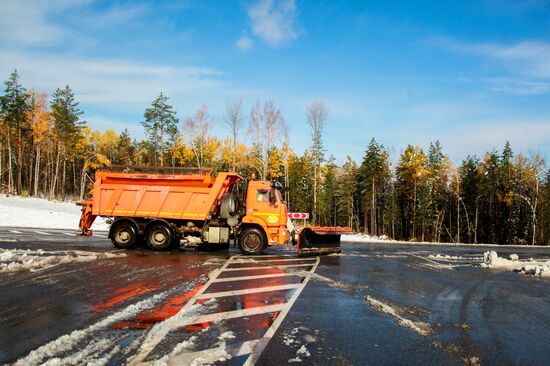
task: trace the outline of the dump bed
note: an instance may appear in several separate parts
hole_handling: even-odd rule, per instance
[[[103,171],[97,171],[94,185],[91,212],[92,216],[133,217],[196,220],[204,220],[208,215],[217,211],[221,197],[230,190],[234,183],[242,179],[237,173],[221,173],[215,178],[210,175],[186,174],[150,174]]]

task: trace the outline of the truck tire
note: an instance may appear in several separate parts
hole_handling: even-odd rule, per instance
[[[157,223],[153,223],[147,227],[145,235],[146,240],[149,248],[155,250],[166,250],[170,249],[174,239],[174,235],[170,227],[164,223],[159,222]]]
[[[136,246],[137,233],[134,225],[127,221],[115,221],[110,229],[109,236],[113,244],[116,248],[123,249],[130,249]]]
[[[226,219],[227,219],[235,213],[236,209],[236,202],[232,194],[227,193],[222,197],[220,205],[220,214],[221,218]]]
[[[250,255],[256,254],[260,254],[265,248],[267,244],[264,234],[259,230],[255,228],[250,228],[243,230],[239,236],[238,244],[240,249],[242,253]]]

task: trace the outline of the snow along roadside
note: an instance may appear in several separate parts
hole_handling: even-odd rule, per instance
[[[7,227],[26,227],[56,229],[68,229],[77,230],[81,214],[81,207],[77,206],[75,202],[64,202],[32,197],[6,196],[0,193],[0,226]],[[108,230],[109,226],[103,218],[97,218],[92,226],[91,230]]]
[[[497,252],[493,251],[488,251],[484,253],[482,267],[492,269],[500,269],[509,270],[543,278],[550,278],[550,260],[543,261],[541,260],[535,260],[532,258],[526,261],[524,260],[520,260],[516,254],[511,254],[509,259],[503,258],[498,256]]]
[[[412,241],[394,240],[385,235],[379,236],[371,236],[367,234],[357,233],[352,234],[345,234],[341,235],[341,243],[350,244],[357,244],[362,243],[371,244],[375,243],[386,244],[394,244],[399,245],[403,244],[408,245],[423,245],[442,246],[487,247],[526,247],[525,245],[513,244],[508,244],[466,243],[448,243],[438,242],[416,241]],[[548,246],[538,245],[529,245],[528,248],[548,248]]]
[[[125,253],[115,252],[107,252],[101,253],[75,250],[73,251],[47,251],[40,249],[36,250],[10,249],[6,249],[0,248],[0,273],[5,272],[16,272],[26,270],[33,272],[57,266],[63,264],[74,262],[88,262],[100,259],[107,259],[121,257],[126,257]]]

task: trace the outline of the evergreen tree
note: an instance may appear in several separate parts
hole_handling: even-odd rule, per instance
[[[117,146],[117,155],[114,160],[114,164],[119,165],[124,165],[128,166],[133,165],[133,157],[135,150],[135,148],[128,130],[126,128],[121,134]]]
[[[390,178],[389,154],[387,150],[373,138],[368,146],[362,163],[358,170],[358,192],[362,203],[360,211],[362,220],[364,227],[370,227],[369,232],[373,235],[379,235],[378,223],[384,214],[384,210],[383,203],[386,184]]]
[[[23,145],[28,139],[31,129],[27,119],[26,113],[31,109],[27,102],[26,89],[21,86],[17,70],[14,70],[11,74],[9,79],[4,82],[5,88],[4,95],[0,96],[0,117],[6,125],[7,129],[6,139],[8,150],[8,191],[10,192],[14,189],[13,174],[13,154],[12,150],[13,138],[12,133],[15,132],[17,140],[16,173],[17,192],[21,193],[22,187],[23,155]]]
[[[141,123],[145,129],[145,132],[148,138],[148,141],[153,151],[155,161],[159,161],[162,168],[164,165],[164,154],[175,141],[178,131],[177,125],[179,120],[176,116],[176,112],[171,105],[167,103],[169,98],[161,93],[152,103],[150,108],[147,108],[144,113],[145,121]]]
[[[59,192],[55,189],[58,185],[61,189],[61,194],[65,196],[68,174],[72,174],[73,185],[76,186],[76,179],[75,158],[82,160],[82,156],[77,156],[77,147],[79,143],[83,138],[81,133],[82,129],[85,125],[85,121],[81,121],[80,117],[83,113],[79,108],[72,91],[68,85],[63,89],[56,89],[50,106],[51,110],[51,117],[53,122],[57,144],[57,150],[55,166],[55,174],[50,189],[50,194],[54,195]],[[72,163],[72,169],[68,171],[67,162]]]

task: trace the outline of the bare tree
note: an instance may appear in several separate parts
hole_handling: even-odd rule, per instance
[[[248,130],[249,134],[253,136],[254,140],[253,144],[257,152],[257,158],[260,164],[259,172],[263,181],[267,178],[269,170],[269,159],[277,140],[280,136],[282,130],[286,124],[286,122],[281,112],[275,106],[273,101],[267,101],[262,105],[258,101],[251,111],[250,122]]]
[[[213,121],[208,112],[208,107],[204,105],[195,112],[194,116],[188,118],[184,123],[184,130],[189,140],[196,159],[197,165],[198,167],[202,167],[204,163],[204,149],[208,132],[212,125]]]
[[[314,166],[314,175],[313,179],[314,187],[313,195],[314,197],[313,220],[314,224],[317,224],[319,215],[318,195],[319,191],[319,183],[320,177],[319,178],[320,167],[323,157],[322,135],[324,124],[328,115],[327,109],[324,103],[320,101],[314,101],[308,106],[307,115],[308,124],[310,125],[312,134],[312,151]]]
[[[231,134],[232,140],[232,170],[234,171],[236,167],[236,152],[237,140],[239,132],[242,126],[243,118],[242,103],[242,99],[236,99],[226,104],[226,113],[224,119],[224,121]]]

